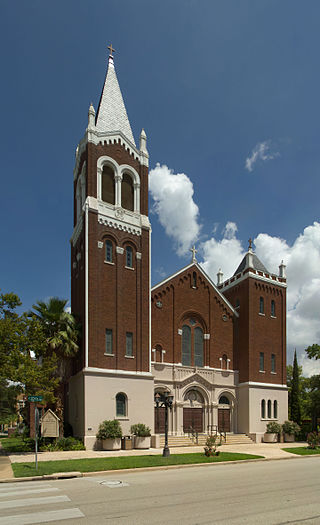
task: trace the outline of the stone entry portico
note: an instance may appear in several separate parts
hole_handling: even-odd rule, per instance
[[[190,367],[165,363],[152,363],[156,393],[166,390],[174,397],[172,409],[169,413],[169,435],[183,435],[191,425],[196,431],[206,433],[210,431],[211,427],[219,425],[219,410],[226,411],[230,420],[230,425],[226,431],[237,433],[237,410],[236,389],[238,382],[238,372],[231,370]],[[220,399],[229,402],[221,404]]]

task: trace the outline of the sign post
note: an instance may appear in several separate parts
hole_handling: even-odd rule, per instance
[[[38,440],[39,420],[39,411],[35,403],[42,402],[43,398],[43,396],[28,396],[28,401],[34,403],[35,405],[35,463],[36,471],[38,468],[38,460],[37,456],[38,448]]]

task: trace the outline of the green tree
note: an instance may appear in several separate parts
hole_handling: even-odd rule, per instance
[[[71,358],[75,356],[79,348],[78,346],[79,330],[73,315],[65,310],[67,304],[67,300],[52,297],[47,302],[39,301],[33,306],[33,311],[29,313],[30,318],[34,320],[36,327],[38,322],[46,342],[45,348],[41,347],[40,352],[36,355],[45,362],[51,359],[56,360],[57,364],[54,376],[58,381],[58,385],[55,391],[56,402],[55,409],[60,419],[62,427],[64,418],[64,387],[66,380],[70,374]]]
[[[57,367],[58,359],[54,356],[42,362],[36,358],[45,351],[46,345],[45,335],[38,320],[29,318],[26,313],[18,314],[17,309],[21,304],[19,297],[13,293],[0,293],[0,385],[1,413],[5,419],[7,413],[13,414],[15,410],[15,401],[18,393],[33,394],[41,394],[46,402],[54,402],[55,398],[54,393],[58,383],[53,373]]]
[[[310,414],[312,418],[312,426],[315,431],[318,425],[318,419],[320,416],[320,375],[315,375],[311,377],[310,376],[308,385],[309,387],[309,406]],[[320,345],[314,344],[306,348],[306,352],[308,356],[308,358],[317,360],[320,359]]]
[[[301,392],[300,385],[300,377],[298,364],[297,359],[296,351],[295,349],[294,357],[292,373],[292,380],[290,394],[290,416],[291,420],[299,424],[301,423],[301,415],[300,396]]]

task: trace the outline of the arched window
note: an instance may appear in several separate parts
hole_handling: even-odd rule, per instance
[[[226,396],[222,395],[219,400],[219,404],[225,404],[229,405],[230,403],[229,399]]]
[[[204,338],[203,335],[203,331],[200,327],[196,327],[194,331],[194,365],[198,367],[203,367],[203,342]]]
[[[126,249],[126,267],[132,268],[133,266],[133,251],[131,246],[127,246]]]
[[[114,205],[115,203],[115,186],[114,173],[113,169],[109,166],[104,164],[102,173],[101,192],[101,196],[103,201]]]
[[[134,190],[133,181],[130,175],[124,173],[122,178],[121,193],[121,206],[126,209],[129,210],[133,211],[134,209]]]
[[[271,302],[271,316],[274,317],[275,317],[276,314],[275,309],[275,302],[273,299]]]
[[[263,297],[260,297],[259,308],[259,312],[260,314],[264,314],[264,301]]]
[[[193,272],[192,279],[192,286],[193,288],[197,288],[197,276],[196,272]]]
[[[188,325],[183,325],[182,330],[182,365],[189,366],[191,366],[191,329]]]
[[[112,241],[108,240],[107,240],[105,244],[105,261],[109,262],[113,262],[113,250]]]
[[[126,398],[125,394],[122,393],[118,393],[116,396],[116,417],[126,417]]]
[[[264,398],[261,402],[261,418],[264,419],[265,419],[266,411],[266,404]]]
[[[268,400],[267,409],[267,417],[270,419],[272,416],[272,412],[271,414],[272,408],[271,400]]]
[[[273,406],[273,416],[276,420],[278,417],[278,403],[275,399]]]
[[[155,348],[155,361],[158,362],[162,362],[162,349],[161,345],[156,345]]]
[[[227,356],[225,353],[222,357],[221,366],[221,368],[226,370],[228,367],[228,361]]]

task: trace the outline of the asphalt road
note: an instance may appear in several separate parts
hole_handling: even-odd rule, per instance
[[[239,464],[220,465],[151,472],[119,473],[69,480],[45,481],[17,484],[6,484],[0,486],[0,525],[19,525],[50,522],[63,524],[152,525],[202,525],[213,524],[236,525],[244,524],[282,525],[287,524],[320,525],[320,457],[307,457],[295,459]]]

